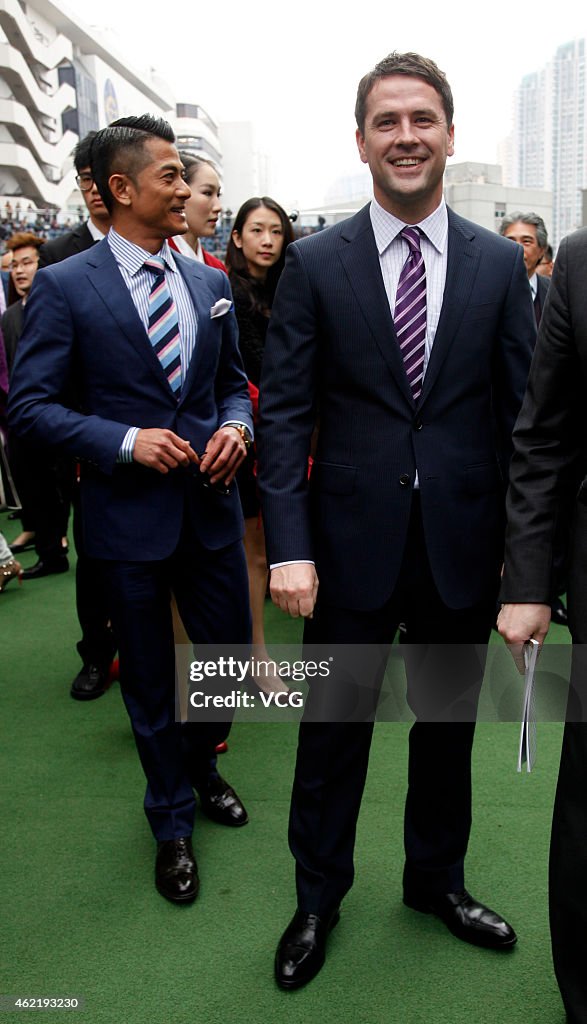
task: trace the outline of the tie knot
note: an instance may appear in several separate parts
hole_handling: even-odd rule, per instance
[[[158,256],[153,256],[144,262],[144,267],[159,276],[163,276],[165,273],[165,264],[163,258]]]
[[[420,233],[417,227],[408,226],[402,230],[401,234],[409,246],[411,252],[415,252],[420,253],[421,250],[420,245]]]

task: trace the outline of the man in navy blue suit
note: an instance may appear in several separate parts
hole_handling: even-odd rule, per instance
[[[521,248],[453,214],[443,202],[443,171],[454,146],[453,99],[445,76],[432,61],[414,54],[392,54],[360,81],[356,107],[358,150],[373,176],[374,200],[350,220],[291,245],[275,299],[264,356],[259,435],[259,466],[273,599],[288,614],[306,617],[305,643],[371,645],[386,652],[399,622],[405,622],[410,645],[406,649],[407,698],[417,719],[411,730],[405,824],[404,902],[411,908],[437,915],[460,940],[487,947],[510,950],[517,939],[511,926],[465,890],[464,863],[471,822],[470,758],[484,659],[472,645],[486,645],[494,619],[503,546],[504,502],[513,427],[523,394],[536,332]],[[297,910],[277,949],[276,979],[288,990],[307,983],[324,964],[327,934],[338,920],[340,902],[352,884],[354,835],[367,769],[372,722],[346,722],[335,701],[343,680],[334,672],[334,682],[312,682],[300,734],[290,821],[290,846],[296,860]],[[306,471],[310,440],[317,427],[317,448],[309,484]],[[319,706],[329,707],[331,721],[320,721]],[[376,692],[382,673],[367,681]]]
[[[191,841],[197,789],[202,810],[215,820],[231,826],[246,824],[247,814],[234,790],[215,771],[214,750],[219,728],[213,723],[181,725],[174,718],[175,663],[171,603],[173,593],[191,642],[249,642],[250,625],[247,576],[242,544],[243,522],[234,476],[253,432],[247,383],[237,346],[237,329],[226,275],[170,251],[166,238],[186,230],[185,203],[190,194],[169,124],[146,115],[122,119],[97,134],[91,150],[92,173],[112,220],[108,236],[89,250],[39,272],[29,303],[11,389],[10,415],[14,429],[38,443],[51,444],[82,461],[80,492],[85,551],[102,565],[120,657],[121,686],[147,782],[145,810],[157,842],[156,887],[166,898],[183,904],[195,899],[199,882]],[[68,393],[76,394],[76,407],[68,405]]]

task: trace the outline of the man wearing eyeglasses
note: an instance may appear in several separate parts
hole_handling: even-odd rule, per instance
[[[90,152],[91,144],[96,132],[90,132],[77,146],[74,152],[74,163],[76,171],[76,181],[88,212],[88,219],[69,232],[45,243],[40,250],[40,268],[57,263],[75,254],[89,249],[95,242],[99,242],[108,232],[111,221],[110,215],[102,200],[93,180],[90,165]]]
[[[37,563],[23,571],[23,578],[30,580],[69,570],[69,564],[61,541],[67,530],[67,508],[63,499],[56,460],[49,458],[34,445],[17,438],[11,433],[9,439],[9,455],[17,489],[22,503],[22,533],[10,544],[17,555],[34,546],[38,557]],[[39,252],[44,240],[31,232],[18,232],[7,241],[6,247],[12,254],[10,272],[13,285],[18,297],[17,301],[9,305],[2,319],[2,329],[4,337],[9,377],[23,328],[24,309],[39,265]]]
[[[89,558],[84,550],[79,503],[79,488],[76,480],[72,489],[73,531],[77,554],[76,573],[76,607],[82,635],[77,647],[83,665],[72,682],[70,692],[73,699],[86,701],[100,698],[107,690],[111,663],[117,649],[110,624],[110,616],[101,576],[93,560]],[[110,228],[111,217],[94,182],[90,165],[90,148],[96,132],[92,131],[79,142],[73,154],[77,182],[88,212],[88,219],[69,232],[45,243],[40,250],[39,267],[51,266],[88,249],[104,238]]]

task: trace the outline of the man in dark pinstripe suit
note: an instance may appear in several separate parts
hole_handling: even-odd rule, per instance
[[[406,623],[411,645],[406,661],[409,703],[417,719],[411,731],[405,825],[404,903],[415,909],[435,914],[463,941],[496,949],[510,949],[517,939],[511,926],[465,890],[464,861],[471,823],[470,758],[483,664],[470,645],[487,643],[493,621],[503,549],[504,499],[513,427],[523,394],[536,332],[521,249],[448,211],[443,198],[443,171],[454,144],[452,95],[447,80],[433,62],[414,54],[391,54],[360,82],[356,108],[358,149],[373,174],[374,200],[351,220],[291,245],[273,307],[260,390],[259,466],[273,599],[285,612],[306,617],[305,643],[388,646],[400,620]],[[276,975],[279,986],[293,989],[308,982],[323,965],[328,932],[338,920],[340,902],[352,884],[354,835],[366,775],[372,722],[315,721],[315,709],[326,691],[330,709],[337,692],[312,683],[301,728],[290,820],[290,845],[296,860],[298,908],[277,949]],[[407,306],[425,322],[416,375],[404,352],[413,332],[398,341],[396,300],[406,295],[414,249],[426,285]],[[432,689],[426,689],[418,670],[419,658],[429,644],[456,644],[449,666],[436,662]],[[317,421],[318,443],[310,484],[306,479],[307,450]],[[443,685],[450,689],[453,710],[443,707]],[[465,720],[450,720],[465,702]]]

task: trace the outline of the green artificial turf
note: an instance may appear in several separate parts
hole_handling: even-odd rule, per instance
[[[401,903],[402,819],[406,777],[407,723],[377,723],[357,840],[355,885],[345,902],[340,923],[330,939],[328,960],[318,979],[304,990],[284,994],[275,987],[272,970],[274,947],[294,908],[293,868],[285,837],[297,731],[293,724],[236,724],[219,769],[236,786],[250,814],[248,826],[230,831],[198,817],[193,837],[202,883],[199,899],[191,907],[174,907],[159,896],[153,885],[154,844],[142,811],[143,779],[117,683],[101,699],[84,704],[71,700],[68,687],[79,666],[72,569],[68,574],[9,587],[0,598],[2,705],[2,907],[0,992],[16,996],[75,995],[85,998],[85,1011],[35,1011],[36,1017],[57,1024],[79,1020],[88,1024],[297,1024],[316,1020],[323,1024],[562,1024],[563,1013],[550,962],[546,891],[549,830],[560,744],[561,724],[539,724],[537,765],[531,775],[515,773],[518,727],[515,722],[480,723],[474,754],[474,825],[468,860],[468,885],[475,895],[500,910],[518,930],[519,946],[505,956],[467,946],[454,939],[436,919],[407,910]],[[299,639],[300,627],[267,605],[269,639],[285,643]],[[0,529],[9,537],[18,531],[0,515]]]

